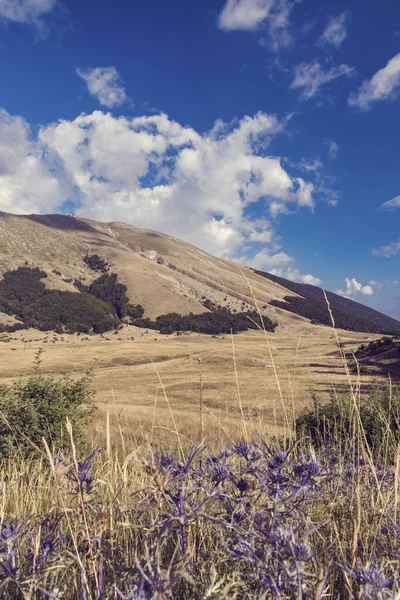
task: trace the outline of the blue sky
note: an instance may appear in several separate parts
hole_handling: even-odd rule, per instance
[[[399,136],[400,132],[400,4],[394,0],[378,3],[374,0],[322,2],[315,0],[206,0],[189,2],[181,0],[136,2],[92,0],[0,0],[0,211],[49,213],[66,210],[94,219],[123,221],[175,235],[216,254],[294,279],[320,285],[400,318],[400,176]]]

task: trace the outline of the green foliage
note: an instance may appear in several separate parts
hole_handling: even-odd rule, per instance
[[[400,355],[400,337],[389,337],[385,336],[378,340],[372,341],[366,345],[361,345],[356,352],[355,355],[358,358],[365,358],[379,355],[385,352],[392,350],[396,350]]]
[[[58,380],[51,376],[45,376],[37,370],[26,380],[19,380],[12,384],[0,387],[0,461],[18,455],[25,457],[34,455],[43,450],[42,438],[44,437],[51,448],[55,450],[70,451],[71,443],[65,428],[67,417],[73,426],[75,444],[83,442],[83,428],[89,422],[94,409],[92,403],[91,376],[87,375],[76,381],[71,380],[67,375]]]
[[[113,307],[117,315],[120,319],[123,318],[125,308],[129,301],[127,294],[127,287],[123,284],[119,283],[117,274],[113,273],[114,274],[104,274],[94,281],[89,287],[89,293],[99,299]]]
[[[400,322],[375,310],[331,292],[326,292],[334,317],[336,327],[352,331],[388,334],[395,334],[400,332]],[[285,296],[284,301],[272,300],[270,304],[309,319],[315,324],[331,325],[331,319],[322,289],[312,285],[298,283],[261,271],[254,272],[277,283],[301,296]]]
[[[4,273],[3,278],[0,282],[0,310],[8,314],[14,315],[23,322],[8,327],[8,331],[14,331],[26,327],[31,327],[46,331],[62,327],[65,332],[73,333],[78,332],[87,333],[92,330],[96,333],[102,333],[118,326],[120,322],[112,306],[87,291],[77,293],[66,291],[47,289],[42,280],[47,277],[46,273],[37,268],[20,267],[16,270]]]
[[[319,446],[327,442],[349,444],[350,439],[365,439],[376,456],[389,452],[393,456],[400,441],[400,391],[388,382],[374,381],[368,393],[356,399],[358,410],[354,405],[354,399],[347,390],[337,393],[332,393],[329,402],[321,404],[317,396],[313,394],[313,407],[305,409],[296,419],[296,431],[298,435],[308,437],[314,445]]]
[[[233,313],[226,309],[221,308],[199,314],[190,313],[187,315],[182,315],[174,312],[158,316],[155,321],[146,318],[135,320],[133,324],[139,327],[157,330],[164,334],[168,334],[180,331],[190,331],[207,334],[236,333],[250,329],[256,329],[261,326],[260,317],[256,311],[250,311],[238,313]],[[263,316],[264,326],[267,331],[272,331],[276,328],[277,324],[272,322],[268,317]]]
[[[123,310],[123,316],[126,317],[130,317],[131,319],[135,319],[142,318],[144,314],[145,310],[144,309],[140,304],[136,305],[129,303],[124,305]]]
[[[96,254],[92,255],[87,255],[84,257],[84,261],[89,267],[91,269],[94,271],[99,271],[106,272],[108,269],[108,265],[106,261]]]

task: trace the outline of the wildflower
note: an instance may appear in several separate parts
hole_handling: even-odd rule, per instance
[[[362,566],[357,570],[353,571],[352,574],[355,580],[360,586],[361,590],[364,594],[363,598],[378,598],[377,594],[382,594],[384,590],[392,587],[392,582],[385,576],[383,567],[378,567],[368,566],[366,567]]]
[[[235,450],[237,454],[242,456],[246,458],[249,452],[250,448],[245,442],[244,440],[241,440],[239,444],[235,446]]]
[[[277,469],[283,466],[287,458],[288,454],[282,451],[278,451],[271,459],[268,464],[268,466],[272,469]]]
[[[231,478],[232,474],[229,467],[225,462],[221,462],[221,463],[214,465],[212,473],[212,480],[217,483],[221,483],[223,481]]]
[[[69,478],[76,481],[78,490],[79,492],[84,493],[85,490],[88,495],[92,492],[92,488],[93,478],[90,476],[94,461],[97,456],[101,451],[100,449],[95,449],[89,457],[82,461],[77,461],[76,467],[72,467],[69,473]]]
[[[235,483],[241,494],[243,494],[248,490],[250,486],[249,481],[243,478],[242,478],[235,482]]]
[[[306,544],[302,543],[296,545],[294,550],[295,556],[296,559],[302,562],[307,562],[311,559],[312,555],[312,553],[310,549]]]

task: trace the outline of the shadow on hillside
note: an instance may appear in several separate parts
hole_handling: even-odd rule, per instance
[[[98,232],[99,231],[87,223],[76,218],[74,216],[61,214],[43,215],[35,215],[13,215],[16,217],[29,220],[45,226],[65,230]]]

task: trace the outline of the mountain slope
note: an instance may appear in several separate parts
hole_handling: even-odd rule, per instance
[[[394,334],[400,332],[400,322],[371,308],[354,301],[331,292],[325,292],[334,317],[335,324],[338,328],[363,332]],[[272,305],[307,318],[313,322],[331,326],[331,319],[323,290],[313,285],[293,282],[262,271],[256,271],[256,273],[287,288],[293,293],[284,297],[284,301],[276,300],[271,301]]]
[[[294,289],[295,284],[286,280],[259,273],[249,268],[211,255],[187,243],[168,235],[153,231],[140,229],[123,223],[103,223],[67,215],[12,215],[0,212],[0,274],[23,265],[38,267],[46,272],[48,276],[44,282],[48,288],[77,292],[71,281],[78,278],[86,284],[91,283],[97,276],[84,261],[86,254],[99,254],[110,266],[110,271],[118,274],[119,280],[127,286],[130,301],[144,306],[146,316],[153,318],[172,311],[184,314],[191,312],[199,314],[206,310],[203,304],[206,299],[235,311],[247,310],[254,306],[254,297],[263,313],[284,328],[298,329],[311,327],[307,311],[295,315],[285,300],[290,294],[299,303],[305,303],[312,307],[315,303],[315,298],[305,297],[303,288]],[[361,331],[387,332],[388,327],[400,327],[400,323],[364,306],[366,318]],[[342,298],[341,312],[351,311],[349,305],[358,304]]]

